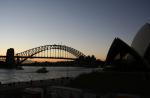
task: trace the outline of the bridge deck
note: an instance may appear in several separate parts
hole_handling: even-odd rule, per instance
[[[59,57],[39,57],[31,56],[33,57],[25,56],[13,56],[16,58],[38,58],[45,59],[43,58],[52,59],[62,59],[75,60],[77,58],[71,58]],[[0,58],[6,58],[6,56],[0,56]]]

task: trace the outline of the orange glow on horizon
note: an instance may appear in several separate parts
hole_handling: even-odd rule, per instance
[[[28,59],[28,61],[35,62],[57,62],[66,61],[70,61],[72,60],[60,59],[41,59],[35,58],[37,59]]]
[[[91,53],[94,51],[89,51],[83,50],[85,51],[80,51],[82,52],[86,55],[91,55],[89,56],[93,55],[97,58],[95,59],[99,59],[103,61],[106,59],[106,55],[103,50],[103,52],[97,52]],[[65,60],[59,59],[27,59],[29,60],[41,62],[46,62],[44,61],[52,62],[63,61]],[[6,55],[7,49],[9,48],[5,49],[7,48],[2,48],[4,49],[0,49],[0,55]],[[25,51],[27,49],[15,49],[15,54],[21,52]],[[30,48],[29,47],[29,49],[30,49]]]

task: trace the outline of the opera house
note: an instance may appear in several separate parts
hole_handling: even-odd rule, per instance
[[[113,70],[118,71],[150,71],[150,24],[146,23],[138,32],[134,38],[132,43],[131,46],[130,46],[120,39],[119,38],[115,38],[110,48],[106,58],[106,62],[104,68],[105,69]]]

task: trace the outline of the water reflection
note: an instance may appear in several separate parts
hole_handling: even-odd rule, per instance
[[[13,70],[0,69],[0,81],[3,83],[13,82],[24,81],[36,80],[49,79],[55,78],[66,77],[74,77],[82,73],[88,73],[92,71],[94,69],[89,68],[73,67],[46,67],[49,72],[47,73],[36,73],[36,70],[42,67],[24,67],[23,66],[24,70],[17,70],[13,69]]]

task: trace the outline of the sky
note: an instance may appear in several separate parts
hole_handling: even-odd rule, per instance
[[[6,54],[6,50],[9,48],[14,48],[16,53],[22,52],[29,49],[36,47],[45,45],[58,44],[69,46],[78,50],[82,52],[87,55],[95,55],[98,59],[105,60],[108,51],[111,44],[115,37],[119,37],[128,44],[130,45],[134,37],[140,28],[146,23],[150,23],[150,0],[0,0],[0,54]]]

